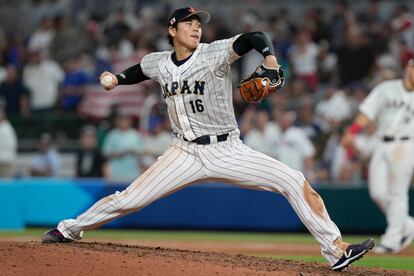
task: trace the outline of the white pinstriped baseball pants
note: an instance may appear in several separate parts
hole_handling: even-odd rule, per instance
[[[323,205],[317,210],[309,204],[309,199],[306,198],[305,192],[307,183],[303,174],[266,155],[251,149],[243,144],[239,138],[239,130],[230,133],[227,141],[205,145],[199,145],[174,138],[170,147],[151,167],[123,191],[103,198],[74,220],[73,219],[65,220],[59,223],[58,230],[67,238],[78,240],[82,237],[82,231],[93,229],[122,216],[138,211],[152,202],[196,182],[217,179],[246,188],[279,192],[286,197],[301,220],[320,244],[322,254],[332,266],[342,255],[343,250],[335,245],[334,241],[342,237],[335,223],[330,218]]]

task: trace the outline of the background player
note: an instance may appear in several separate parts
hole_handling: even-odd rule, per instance
[[[381,244],[373,250],[377,253],[396,253],[409,246],[414,238],[414,218],[409,216],[409,189],[414,167],[414,62],[412,58],[406,66],[403,79],[385,81],[376,86],[365,100],[359,105],[360,112],[347,132],[344,136],[342,141],[345,147],[353,147],[355,135],[373,123],[377,126],[376,135],[380,140],[374,152],[370,162],[368,179],[370,196],[384,213],[388,225],[384,234],[381,238]]]
[[[301,173],[272,158],[251,149],[241,142],[232,104],[232,86],[230,64],[253,48],[263,55],[265,67],[281,72],[272,45],[265,33],[257,32],[238,35],[229,39],[215,41],[210,44],[199,43],[202,33],[201,24],[209,22],[209,14],[189,7],[176,10],[169,19],[169,41],[173,45],[174,51],[152,53],[145,56],[140,63],[116,76],[106,71],[101,76],[106,89],[110,90],[119,84],[134,84],[150,78],[160,83],[175,136],[170,147],[150,168],[123,191],[103,198],[74,220],[73,219],[61,221],[57,228],[46,233],[43,237],[43,242],[64,242],[81,239],[84,230],[94,229],[110,221],[133,212],[138,211],[152,202],[198,181],[219,180],[248,188],[257,189],[283,193],[306,226],[321,245],[321,251],[333,270],[341,270],[354,261],[360,258],[374,246],[373,240],[369,239],[361,244],[351,245],[342,241],[340,232],[335,224],[330,218],[320,197],[312,188]]]

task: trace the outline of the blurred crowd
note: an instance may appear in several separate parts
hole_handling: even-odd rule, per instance
[[[209,11],[213,20],[203,28],[203,42],[209,42],[249,31],[265,31],[273,41],[279,62],[284,66],[287,79],[285,87],[258,105],[247,105],[241,98],[236,87],[237,81],[252,72],[260,62],[261,56],[252,52],[234,64],[234,105],[243,139],[246,144],[304,172],[310,180],[353,184],[365,180],[367,163],[374,140],[374,129],[358,138],[360,153],[357,158],[348,154],[340,144],[342,132],[357,113],[359,104],[376,84],[382,81],[399,77],[406,62],[414,56],[414,15],[410,1],[395,2],[371,0],[363,2],[363,8],[356,8],[346,1],[330,1],[329,6],[307,6],[295,11],[283,6],[260,10],[257,1],[244,1],[250,9],[232,8],[233,12],[224,16],[217,8]],[[140,86],[140,94],[146,98],[137,105],[143,106],[139,113],[131,113],[127,106],[111,101],[111,115],[89,117],[83,110],[92,109],[86,100],[91,87],[96,87],[99,75],[105,70],[117,73],[136,63],[148,52],[169,50],[167,36],[167,18],[176,7],[164,3],[137,1],[132,10],[121,6],[105,14],[92,11],[69,14],[62,11],[43,12],[27,36],[0,27],[0,97],[2,104],[0,115],[0,172],[2,176],[13,176],[13,162],[18,154],[18,142],[25,137],[17,137],[18,127],[9,123],[8,117],[27,119],[63,111],[76,114],[84,119],[85,125],[80,126],[79,149],[76,153],[76,177],[104,177],[117,181],[130,181],[151,165],[168,146],[170,139],[168,119],[160,106],[162,100],[159,87],[150,82]],[[59,176],[59,149],[48,132],[39,138],[39,146],[31,161],[30,176]],[[104,132],[100,126],[103,121],[111,123]],[[147,103],[156,108],[148,110]],[[36,5],[47,1],[34,1]]]

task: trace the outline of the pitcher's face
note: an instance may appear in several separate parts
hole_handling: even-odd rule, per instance
[[[187,19],[189,20],[183,21],[178,23],[176,28],[169,28],[170,35],[174,38],[174,46],[176,47],[181,45],[187,48],[192,49],[196,49],[200,42],[202,31],[200,22],[197,16],[193,16]]]

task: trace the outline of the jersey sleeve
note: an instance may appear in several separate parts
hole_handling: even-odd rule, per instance
[[[205,58],[212,69],[218,76],[222,76],[226,74],[230,67],[230,65],[240,57],[233,49],[233,42],[241,35],[237,35],[231,38],[220,40],[215,41],[209,44],[206,44],[203,53]]]
[[[378,84],[363,101],[360,105],[359,107],[359,111],[368,117],[371,121],[375,121],[376,117],[377,117],[379,112],[381,109],[383,103],[384,95],[383,91],[384,89],[384,84]]]
[[[159,65],[160,59],[164,56],[160,53],[156,52],[157,53],[152,53],[145,55],[142,59],[140,63],[141,68],[144,75],[151,79],[158,81],[159,75]]]

